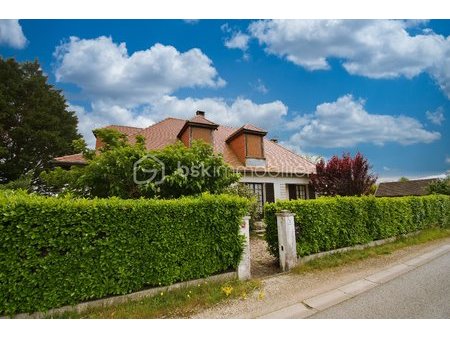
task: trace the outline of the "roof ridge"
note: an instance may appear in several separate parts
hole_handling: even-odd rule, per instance
[[[146,130],[157,125],[162,123],[163,122],[167,120],[175,120],[186,121],[188,120],[177,118],[172,117],[168,117],[164,118],[164,119],[157,122],[142,129]]]
[[[101,128],[114,127],[123,127],[127,128],[142,129],[146,129],[144,128],[131,126],[121,125],[115,124],[112,124],[108,125],[104,127]]]

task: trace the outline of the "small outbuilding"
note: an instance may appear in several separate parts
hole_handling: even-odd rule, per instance
[[[390,197],[413,196],[421,196],[429,194],[427,188],[429,184],[436,181],[438,179],[422,179],[418,180],[414,180],[391,182],[384,182],[380,183],[376,191],[375,196],[378,197]]]

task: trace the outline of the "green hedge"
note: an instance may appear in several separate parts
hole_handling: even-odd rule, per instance
[[[176,200],[121,200],[116,198],[87,200],[33,196],[22,193],[0,192],[0,314],[38,311],[106,296],[125,294],[151,286],[168,285],[175,282],[199,278],[236,268],[241,257],[243,240],[239,232],[241,221],[247,210],[249,203],[245,198],[227,195],[206,195],[196,198],[184,198]]]
[[[280,201],[265,205],[265,221],[267,225],[266,237],[270,252],[278,258],[278,240],[276,218],[275,213],[285,209],[295,213],[297,248],[298,256],[303,256],[311,254],[359,244],[367,243],[371,241],[408,233],[435,226],[450,227],[450,197],[442,195],[429,195],[421,197],[378,198],[372,197],[339,197],[321,198],[313,200],[302,200]]]

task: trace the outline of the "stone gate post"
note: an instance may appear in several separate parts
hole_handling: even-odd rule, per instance
[[[251,278],[251,273],[250,269],[251,265],[250,260],[250,243],[249,224],[250,216],[244,216],[242,222],[240,232],[245,238],[244,250],[238,268],[237,272],[239,280],[247,280]]]
[[[283,271],[287,271],[294,267],[297,263],[297,257],[296,242],[295,231],[294,214],[289,212],[288,210],[283,210],[279,213],[276,213],[277,221],[278,238],[279,246],[279,257],[280,265]]]

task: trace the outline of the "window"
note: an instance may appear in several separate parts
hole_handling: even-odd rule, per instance
[[[289,198],[290,200],[295,199],[307,199],[306,188],[306,186],[304,185],[289,184],[288,186],[289,194]]]
[[[263,184],[261,183],[245,183],[247,187],[249,187],[252,192],[256,195],[258,207],[258,211],[261,216],[263,211],[264,197],[264,193]]]

